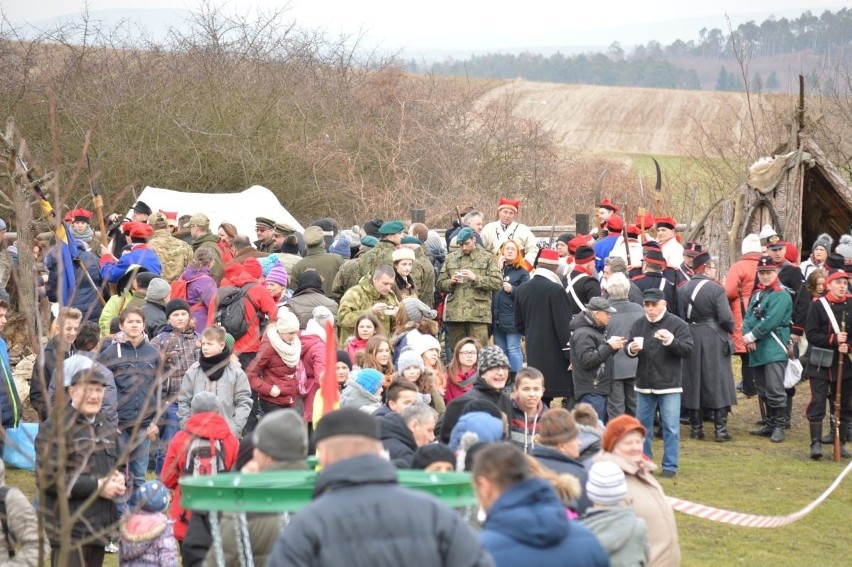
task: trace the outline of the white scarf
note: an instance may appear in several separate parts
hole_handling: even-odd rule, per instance
[[[308,322],[305,330],[302,335],[311,335],[319,337],[323,342],[326,342],[326,331],[324,327],[318,323],[315,319],[311,318]]]
[[[559,278],[553,271],[543,268],[536,268],[532,273],[533,278],[537,276],[543,277],[561,286],[562,284]]]
[[[288,344],[281,338],[276,329],[274,324],[267,329],[267,335],[271,344],[286,365],[292,368],[297,367],[300,358],[301,350],[301,345],[298,336],[294,337],[292,344]]]

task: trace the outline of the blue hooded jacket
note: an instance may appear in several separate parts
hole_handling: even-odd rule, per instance
[[[550,485],[542,479],[531,478],[511,486],[498,498],[489,511],[480,538],[484,547],[492,556],[497,567],[519,566],[532,567],[558,565],[564,567],[609,567],[609,557],[592,532],[581,523],[568,520],[565,508]]]

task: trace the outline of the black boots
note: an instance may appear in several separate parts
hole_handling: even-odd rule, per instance
[[[763,425],[763,426],[767,425],[766,421],[767,415],[767,411],[765,402],[763,397],[758,397],[758,403],[760,414],[760,418],[757,422],[758,425]]]
[[[811,441],[810,448],[810,458],[814,460],[820,460],[822,457],[822,422],[809,422],[810,432],[810,437]]]
[[[690,425],[690,439],[696,439],[703,440],[705,437],[703,429],[703,415],[701,409],[687,409]]]
[[[788,394],[786,401],[786,405],[784,417],[784,429],[791,429],[791,420],[793,401],[793,397]]]
[[[829,404],[832,409],[829,415],[829,428],[828,433],[821,438],[821,442],[826,445],[833,444],[835,426],[836,422],[834,417],[833,406],[833,399]]]
[[[724,442],[731,441],[732,437],[727,429],[727,416],[728,412],[727,408],[713,410],[715,437],[715,442]]]
[[[770,435],[770,438],[773,443],[779,443],[783,442],[785,438],[784,429],[784,424],[786,411],[786,407],[768,407],[767,410],[768,415],[766,419],[771,420],[772,426],[772,431]]]
[[[846,447],[846,443],[848,439],[849,435],[849,424],[845,423],[841,420],[840,433],[840,456],[843,458],[850,458],[850,454]]]
[[[763,425],[759,428],[748,432],[752,435],[764,437],[769,437],[772,435],[773,429],[772,425],[771,408],[767,408],[764,404],[762,398],[759,401],[759,405],[761,412],[761,420],[757,423]]]

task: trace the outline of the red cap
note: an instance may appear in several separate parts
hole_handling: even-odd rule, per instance
[[[835,280],[840,278],[844,278],[848,279],[850,277],[848,273],[844,270],[835,269],[830,271],[827,276],[825,282],[827,284]]]
[[[594,249],[588,246],[583,245],[578,248],[575,254],[575,264],[582,265],[594,262],[595,258],[595,253]]]
[[[592,243],[595,239],[590,235],[579,235],[569,241],[568,244],[569,252],[573,255],[577,250],[581,246],[588,245]]]
[[[515,214],[519,212],[520,204],[520,200],[513,200],[502,198],[499,199],[497,210],[504,208],[508,208],[514,210]]]
[[[557,265],[559,264],[559,256],[557,251],[555,250],[545,248],[541,250],[541,253],[538,259],[538,264]]]
[[[635,222],[636,226],[641,228],[643,225],[644,220],[644,227],[646,230],[650,228],[655,224],[655,220],[653,216],[648,211],[643,215],[636,215]]]
[[[610,210],[614,212],[614,213],[619,211],[620,210],[615,204],[611,203],[609,199],[605,197],[602,201],[598,206],[600,208],[605,208]]]
[[[628,238],[637,238],[642,230],[636,225],[634,224],[627,224],[626,230]]]
[[[73,218],[72,211],[69,211],[64,217],[64,221],[67,223],[73,222],[74,216]]]
[[[613,214],[607,221],[606,226],[607,230],[611,232],[621,232],[623,228],[623,220],[617,215]]]
[[[684,246],[683,254],[686,256],[696,256],[704,251],[702,245],[696,242],[687,242]]]
[[[153,235],[153,228],[146,223],[138,222],[129,222],[122,225],[123,229],[127,228],[126,232],[128,232],[131,239],[147,240],[149,238]]]
[[[668,228],[671,230],[675,230],[676,226],[675,220],[671,217],[656,217],[655,222],[657,228],[663,227]]]
[[[161,211],[166,218],[167,219],[173,220],[177,220],[177,217],[178,213],[176,212],[162,211],[161,209]]]
[[[647,435],[647,431],[638,419],[627,414],[622,414],[608,422],[601,441],[601,447],[604,451],[611,452],[614,447],[622,437],[631,431],[637,430],[641,432],[643,437]]]

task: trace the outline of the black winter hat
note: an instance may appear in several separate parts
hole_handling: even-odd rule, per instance
[[[455,466],[455,456],[453,452],[448,446],[441,443],[434,443],[419,447],[415,453],[411,466],[412,469],[424,469],[432,464],[440,462],[448,462]]]
[[[180,298],[176,298],[169,301],[166,305],[166,317],[168,318],[172,313],[176,311],[181,310],[187,311],[189,314],[191,310],[188,302]]]
[[[328,438],[341,435],[353,435],[366,437],[377,440],[381,440],[378,422],[373,416],[357,409],[351,408],[341,408],[323,416],[314,432],[314,443],[317,444],[321,441]]]

